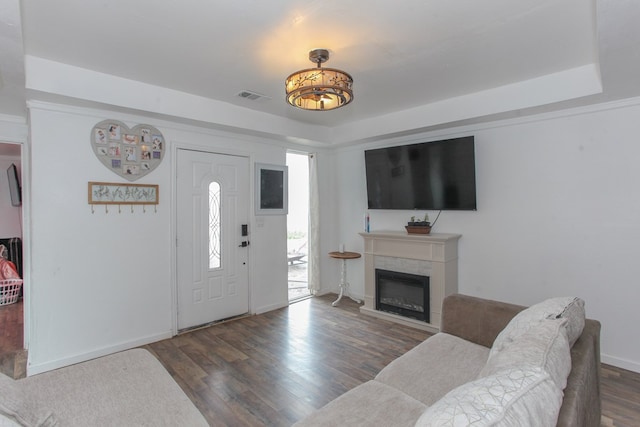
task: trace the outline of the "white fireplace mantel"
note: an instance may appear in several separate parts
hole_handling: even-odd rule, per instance
[[[360,233],[364,240],[365,295],[364,304],[360,309],[362,313],[371,315],[433,332],[439,332],[442,309],[442,302],[445,296],[456,293],[458,289],[457,255],[457,243],[461,235],[440,233],[426,234],[409,234],[399,231],[378,231],[367,233]],[[418,265],[423,261],[430,266],[430,322],[423,322],[394,314],[376,310],[375,303],[376,299],[375,273],[376,263],[383,259],[396,258],[402,260],[417,260]]]

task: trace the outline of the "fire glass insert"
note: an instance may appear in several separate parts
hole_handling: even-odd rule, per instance
[[[375,269],[376,296],[376,310],[389,312],[422,321],[430,322],[429,287],[429,277],[399,272],[380,269]]]

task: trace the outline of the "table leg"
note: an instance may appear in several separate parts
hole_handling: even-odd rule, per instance
[[[331,304],[335,307],[339,303],[343,296],[343,295],[348,297],[360,305],[361,301],[349,295],[348,288],[349,284],[347,281],[347,274],[346,259],[342,259],[341,283],[339,285],[340,291],[337,300]]]

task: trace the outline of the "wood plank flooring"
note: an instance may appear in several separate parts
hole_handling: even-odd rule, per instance
[[[347,298],[336,308],[330,306],[336,295],[328,295],[304,300],[280,310],[219,324],[146,346],[165,366],[212,426],[288,426],[350,389],[373,378],[384,366],[428,337],[428,333],[360,314],[357,305]],[[602,377],[603,426],[612,427],[640,426],[640,375],[603,364]]]
[[[425,339],[428,333],[359,314],[356,303],[343,300],[338,308],[330,307],[336,295],[302,300],[284,309],[232,321],[192,332],[147,346],[160,360],[201,411],[212,426],[288,426],[352,388],[372,378],[387,364]]]
[[[602,409],[602,426],[614,426],[618,427],[625,426],[640,426],[640,374],[608,365],[603,364],[601,370],[601,387]]]
[[[5,305],[0,306],[0,354],[23,349],[23,321],[24,317],[23,312],[23,301],[21,298],[19,301],[13,304]]]
[[[13,378],[23,378],[26,374],[27,353],[24,349],[24,345],[23,340],[24,336],[23,327],[23,301],[21,298],[17,303],[0,306],[0,372]]]

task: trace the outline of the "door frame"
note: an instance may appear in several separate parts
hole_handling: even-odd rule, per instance
[[[30,176],[31,178],[30,159],[31,153],[30,146],[27,142],[27,128],[25,124],[25,131],[24,140],[20,137],[14,137],[0,136],[0,143],[16,145],[20,146],[20,166],[21,174],[20,179],[22,199],[20,220],[22,229],[22,240],[23,284],[22,288],[23,294],[23,349],[28,350],[30,342],[31,322],[32,317],[31,312],[31,300],[30,302],[31,289],[30,284],[32,267],[31,254],[31,223],[30,219],[31,211],[30,201],[31,189]],[[19,131],[20,126],[16,126],[16,134],[22,136],[22,132]],[[26,357],[29,359],[29,352]]]
[[[252,195],[254,191],[253,184],[253,159],[249,152],[240,150],[233,150],[196,144],[178,142],[173,144],[171,150],[171,225],[170,229],[171,239],[171,311],[172,336],[178,335],[178,294],[177,249],[177,213],[178,209],[177,202],[177,156],[179,150],[199,151],[205,153],[217,155],[227,155],[247,158],[249,165],[249,193],[247,196],[249,200],[248,206],[249,230],[253,230],[253,223],[255,218],[253,214],[253,199]],[[248,300],[249,314],[254,314],[253,301],[253,272],[252,265],[253,253],[252,246],[249,245],[247,254],[248,270]],[[211,135],[211,139],[217,138]]]

